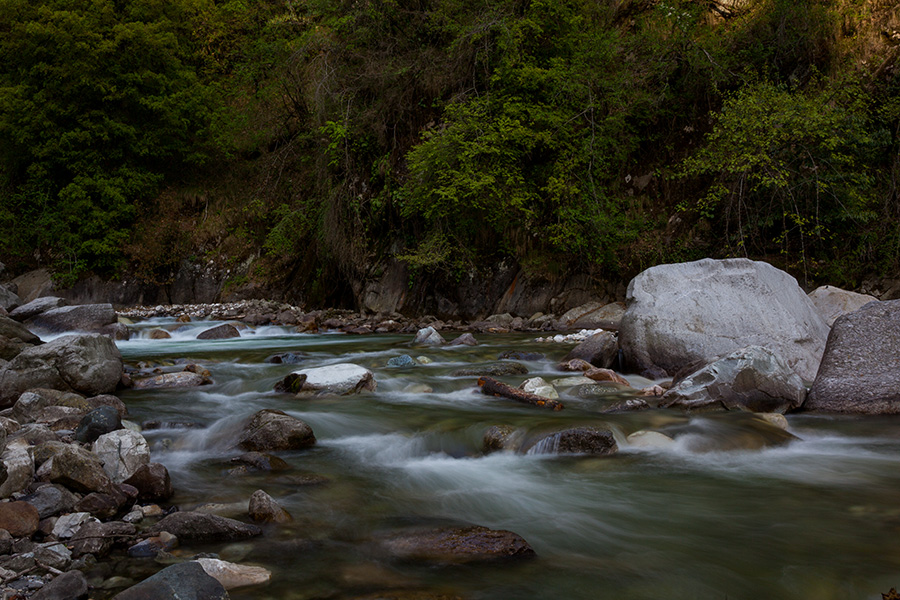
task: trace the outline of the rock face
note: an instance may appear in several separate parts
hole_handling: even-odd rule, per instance
[[[818,288],[809,294],[809,296],[818,312],[830,327],[834,322],[839,316],[854,312],[863,306],[878,299],[873,296],[858,293],[827,285]]]
[[[17,308],[10,312],[10,317],[18,321],[25,321],[47,311],[67,305],[67,301],[62,298],[51,296],[46,296],[31,301]]]
[[[295,371],[294,375],[307,377],[301,388],[302,391],[317,392],[324,392],[338,394],[347,394],[365,390],[375,391],[377,385],[372,372],[361,366],[350,363],[342,363],[327,366],[304,369]]]
[[[806,388],[803,382],[783,360],[770,350],[757,346],[751,346],[734,352],[723,358],[707,365],[686,377],[664,395],[660,408],[678,408],[694,411],[737,410],[756,412],[774,412],[783,413],[789,410],[799,408],[806,398]]]
[[[534,556],[534,551],[523,537],[511,532],[502,530],[493,530],[478,526],[469,527],[452,527],[429,530],[419,530],[395,534],[382,541],[382,547],[395,557],[406,560],[446,563],[471,563],[495,561],[500,559],[527,558]]]
[[[653,267],[636,276],[629,285],[626,298],[627,308],[619,330],[619,342],[628,364],[636,370],[661,370],[671,374],[692,363],[705,362],[752,344],[768,348],[783,358],[798,375],[810,382],[814,379],[828,334],[828,327],[794,278],[766,263],[740,259],[717,260],[705,259],[699,261]]]
[[[239,331],[232,325],[226,323],[206,330],[197,335],[197,339],[208,340],[227,339],[240,337]]]
[[[605,331],[595,334],[579,344],[569,352],[563,360],[565,362],[574,359],[582,359],[596,367],[605,368],[610,368],[618,354],[618,342],[616,336],[610,332]]]
[[[207,573],[197,561],[191,561],[170,566],[152,576],[116,595],[114,600],[227,600],[229,596],[222,584]]]
[[[7,405],[16,400],[22,392],[32,388],[49,388],[78,392],[91,396],[113,392],[122,377],[122,358],[114,342],[108,338],[97,334],[63,336],[43,345],[27,348],[7,364],[0,368],[0,406]]]
[[[608,430],[595,427],[577,427],[552,434],[542,438],[527,448],[528,454],[578,454],[607,455],[616,453],[618,448],[612,433]]]
[[[71,331],[92,332],[98,332],[105,327],[117,323],[117,317],[111,304],[88,304],[73,306],[62,306],[41,312],[28,320],[27,324],[33,329],[53,333],[59,333]]]
[[[237,445],[244,450],[262,452],[299,449],[314,445],[316,440],[311,427],[303,421],[278,410],[266,409],[256,413],[242,431]]]
[[[179,540],[203,542],[230,541],[245,539],[261,535],[262,531],[259,527],[231,519],[214,515],[196,512],[176,512],[162,519],[146,532],[152,535],[157,535],[161,532],[166,531],[176,536]]]
[[[867,304],[855,312],[838,318],[833,324],[822,363],[804,408],[815,411],[866,414],[900,414],[900,299]]]

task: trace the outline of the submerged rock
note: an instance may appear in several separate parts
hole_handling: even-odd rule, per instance
[[[248,506],[248,514],[253,521],[260,522],[264,522],[285,523],[293,520],[290,514],[281,506],[268,494],[262,490],[257,490],[251,496]]]
[[[240,333],[237,328],[233,325],[227,323],[205,330],[196,336],[198,340],[214,340],[235,338],[240,337]]]
[[[513,362],[505,362],[484,366],[459,369],[452,372],[450,376],[481,376],[496,377],[512,375],[527,374],[528,370],[526,366]]]
[[[408,355],[402,355],[393,357],[387,361],[387,366],[392,367],[409,367],[414,366],[418,363],[410,356]]]
[[[396,533],[382,540],[381,545],[390,555],[403,560],[458,564],[496,561],[501,559],[528,558],[535,556],[534,550],[522,537],[512,532],[503,530],[493,530],[478,526],[450,527],[427,530],[417,530]]]
[[[262,531],[259,527],[232,519],[204,513],[186,511],[184,512],[177,512],[163,518],[146,532],[151,535],[157,535],[164,531],[171,533],[182,541],[211,542],[231,541],[245,539],[261,535]]]
[[[806,388],[803,382],[783,360],[772,351],[758,346],[751,346],[734,352],[689,375],[664,394],[660,408],[679,408],[692,411],[737,410],[756,412],[783,412],[800,407],[806,397]]]
[[[196,560],[202,567],[206,573],[218,581],[226,590],[253,585],[265,584],[271,580],[271,571],[259,566],[242,565],[213,558],[200,558]]]

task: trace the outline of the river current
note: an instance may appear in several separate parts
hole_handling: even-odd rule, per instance
[[[240,519],[254,490],[265,489],[295,518],[291,524],[265,526],[265,535],[247,542],[190,548],[237,562],[262,565],[274,572],[270,585],[231,590],[232,599],[282,599],[353,598],[399,590],[472,599],[817,599],[879,598],[900,583],[900,420],[893,417],[864,418],[788,415],[789,431],[799,439],[785,445],[769,446],[758,430],[758,420],[747,414],[686,415],[666,410],[607,415],[601,411],[623,398],[621,393],[581,398],[574,388],[558,387],[565,409],[556,413],[476,393],[475,377],[452,377],[454,369],[491,364],[506,350],[541,352],[546,359],[523,362],[530,374],[500,378],[515,386],[528,377],[563,378],[554,367],[573,345],[535,342],[535,334],[477,335],[478,347],[412,348],[410,335],[297,334],[279,326],[243,330],[240,339],[197,341],[196,335],[217,322],[174,323],[170,318],[138,322],[133,340],[117,342],[127,364],[176,370],[184,361],[208,368],[214,384],[188,389],[131,390],[121,393],[134,422],[161,421],[164,427],[145,431],[155,460],[168,466],[177,493],[171,502],[187,509],[211,502]],[[526,539],[538,555],[531,560],[474,566],[430,566],[397,562],[377,551],[377,537],[412,525],[472,524],[513,531]],[[235,442],[241,426],[254,412],[266,408],[280,409],[309,423],[319,441],[308,450],[278,453],[293,469],[262,473],[234,473]],[[619,444],[619,454],[607,457],[482,452],[482,436],[491,425],[508,424],[533,437],[567,427],[595,424],[611,428]],[[272,391],[273,385],[292,370],[343,362],[357,363],[374,371],[378,390],[353,396],[302,398]],[[625,437],[638,430],[662,431],[676,440],[667,448],[647,449],[630,446]],[[388,360],[403,353],[433,361],[410,367],[387,367]],[[303,353],[301,364],[271,364],[266,357],[283,352]],[[146,333],[155,326],[173,331],[171,340],[151,340]],[[406,391],[412,383],[432,389]],[[637,388],[648,381],[629,378]]]

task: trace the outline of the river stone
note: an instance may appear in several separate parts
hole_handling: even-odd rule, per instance
[[[87,413],[81,420],[76,428],[74,436],[77,441],[84,443],[89,443],[95,441],[101,436],[122,428],[122,422],[118,410],[110,406],[101,406]]]
[[[22,490],[30,484],[34,476],[34,464],[30,448],[27,443],[20,441],[10,443],[0,456],[0,460],[6,469],[6,477],[0,486],[0,498],[7,498],[12,494]]]
[[[515,450],[521,440],[522,436],[520,431],[511,426],[505,425],[495,425],[488,428],[483,437],[483,452],[486,453],[503,450]]]
[[[675,443],[674,439],[662,433],[654,431],[640,430],[627,436],[627,442],[631,447],[642,448],[654,448],[659,449],[669,447]]]
[[[253,585],[260,585],[271,581],[271,572],[263,567],[245,565],[241,565],[214,558],[200,558],[196,560],[201,565],[206,573],[218,581],[226,590]]]
[[[22,324],[6,316],[0,316],[0,341],[4,341],[0,345],[0,359],[7,360],[11,360],[23,349],[29,346],[41,344],[40,338],[29,330]],[[15,353],[11,353],[11,350],[4,350],[4,348],[14,349],[19,348]]]
[[[606,331],[594,334],[579,344],[568,353],[563,360],[564,363],[574,359],[581,359],[596,367],[603,368],[610,368],[618,354],[618,342],[616,337],[613,333]]]
[[[806,398],[806,388],[803,382],[783,360],[770,350],[759,346],[750,346],[709,364],[685,378],[663,395],[659,408],[678,408],[691,411],[736,410],[755,412],[783,412],[799,408]]]
[[[449,527],[427,530],[419,530],[399,532],[381,540],[381,546],[391,555],[400,559],[406,560],[457,564],[487,562],[505,559],[534,557],[535,553],[529,544],[520,536],[512,532],[503,530],[492,530],[478,525],[468,527]]]
[[[542,360],[545,359],[545,355],[541,353],[520,351],[505,351],[498,355],[498,360],[534,361]]]
[[[608,455],[616,453],[618,448],[611,431],[595,427],[579,427],[554,433],[543,437],[526,448],[526,452],[530,454],[575,454]]]
[[[278,410],[270,409],[264,409],[254,414],[241,433],[238,444],[241,449],[262,452],[299,449],[315,444],[316,439],[310,426],[303,421]]]
[[[566,329],[617,329],[625,310],[624,306],[621,302],[611,303],[589,302],[578,307],[569,310],[560,317],[559,321]]]
[[[261,535],[262,531],[259,527],[232,519],[204,513],[186,511],[171,514],[162,519],[146,532],[150,535],[157,535],[164,531],[168,532],[176,536],[180,541],[216,542],[240,540]]]
[[[42,519],[62,513],[67,513],[72,511],[77,500],[74,494],[63,486],[55,484],[44,484],[31,493],[23,497],[22,501],[28,502],[38,510],[39,516]]]
[[[4,285],[0,285],[0,307],[6,311],[12,310],[21,304],[21,298],[15,293],[9,289]]]
[[[87,596],[89,591],[88,583],[83,573],[78,570],[72,570],[59,575],[47,583],[31,597],[31,600],[78,600]]]
[[[387,366],[392,367],[407,367],[414,366],[418,363],[410,356],[405,354],[399,356],[393,357],[387,361]]]
[[[103,468],[112,481],[116,483],[122,483],[129,479],[140,467],[150,463],[150,450],[146,439],[139,433],[126,429],[120,429],[97,437],[92,447],[92,452],[98,456],[103,463]]]
[[[462,345],[469,346],[477,346],[478,343],[475,337],[470,333],[464,333],[459,336],[448,343],[448,346],[458,346]]]
[[[0,405],[13,403],[24,392],[33,388],[49,388],[82,393],[91,396],[113,392],[122,378],[122,358],[113,340],[97,334],[63,336],[43,345],[27,348],[7,364],[0,367]]]
[[[207,574],[203,567],[197,561],[190,561],[170,566],[150,577],[116,595],[113,600],[226,600],[230,597],[224,587],[214,578]]]
[[[0,503],[0,529],[4,529],[10,533],[13,537],[29,537],[38,529],[38,525],[40,518],[37,508],[27,502],[21,501]]]
[[[149,331],[147,337],[152,340],[158,340],[169,339],[172,337],[170,333],[164,329],[158,328],[154,328]]]
[[[629,284],[626,298],[627,307],[619,332],[619,342],[627,363],[638,371],[660,369],[672,375],[686,365],[697,362],[705,363],[744,347],[758,345],[774,351],[801,377],[810,382],[814,379],[828,334],[828,327],[794,278],[766,263],[740,259],[715,260],[704,259],[699,261],[653,267],[636,276]]]
[[[559,395],[555,388],[540,377],[536,377],[525,380],[518,388],[528,392],[549,399],[559,399]]]
[[[116,313],[110,303],[70,306],[62,306],[44,311],[27,320],[27,324],[33,329],[53,333],[59,333],[72,331],[91,332],[98,333],[105,326],[117,323]]]
[[[292,516],[268,494],[262,490],[257,490],[251,496],[248,506],[248,514],[253,521],[260,522],[268,522],[283,523],[293,521]]]
[[[171,373],[165,373],[141,379],[134,379],[134,389],[178,388],[195,387],[211,383],[209,378],[197,373],[186,371]]]
[[[10,318],[23,322],[49,310],[67,306],[67,301],[62,298],[51,296],[44,296],[46,297],[37,298],[27,303],[20,306],[9,313]]]
[[[59,570],[65,570],[72,563],[72,556],[70,551],[61,543],[57,541],[53,541],[36,546],[33,550],[34,557],[38,564]]]
[[[247,452],[231,459],[231,463],[238,463],[246,466],[253,470],[266,472],[291,470],[291,465],[279,457],[269,454],[261,452]]]
[[[233,325],[226,323],[206,330],[197,335],[197,340],[214,340],[235,338],[240,337],[240,333],[237,328]]]
[[[136,470],[125,482],[138,490],[138,500],[163,501],[170,499],[174,492],[169,473],[166,467],[160,463],[151,463],[139,466]]]
[[[413,345],[439,346],[446,343],[444,339],[434,328],[429,326],[418,331],[413,341]]]
[[[133,524],[116,521],[102,523],[92,520],[87,520],[70,539],[69,546],[72,550],[73,557],[77,558],[86,554],[91,554],[98,558],[106,556],[115,544],[126,544],[135,534],[137,530]]]
[[[528,370],[526,366],[513,362],[504,362],[495,364],[476,367],[458,369],[452,372],[451,376],[481,376],[498,377],[512,375],[528,374]]]
[[[86,521],[94,520],[88,512],[76,512],[64,515],[58,518],[52,530],[52,535],[58,539],[67,539],[72,537],[81,527]]]
[[[870,295],[858,293],[827,285],[818,288],[811,292],[809,296],[820,315],[830,327],[839,316],[854,312],[863,306],[878,299]]]
[[[95,454],[75,445],[71,445],[55,455],[44,467],[50,464],[48,479],[52,482],[60,484],[74,491],[86,493],[95,492],[109,492],[112,483],[103,468],[101,461]]]
[[[306,375],[306,380],[302,386],[302,391],[324,392],[338,394],[348,394],[364,390],[374,391],[377,385],[372,372],[364,367],[350,363],[340,363],[321,367],[309,368],[296,371],[292,374],[299,376]]]
[[[855,312],[839,317],[833,324],[822,363],[804,408],[813,411],[864,414],[900,414],[900,299],[867,304]]]
[[[157,556],[161,551],[167,552],[177,547],[178,543],[177,537],[167,532],[163,531],[159,535],[148,538],[129,547],[126,553],[133,558],[152,558]]]

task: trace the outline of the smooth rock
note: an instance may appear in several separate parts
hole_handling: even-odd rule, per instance
[[[761,346],[776,352],[801,377],[809,381],[814,380],[828,334],[828,327],[794,278],[766,263],[741,259],[705,260],[653,267],[641,273],[630,282],[627,293],[627,308],[619,330],[619,342],[628,365],[638,371],[656,368],[672,374],[688,364],[709,362],[718,357],[751,345]]]
[[[240,333],[235,326],[227,323],[205,330],[196,336],[198,340],[210,340],[227,339],[240,337]]]
[[[603,368],[610,368],[618,355],[618,341],[616,337],[612,332],[604,331],[593,335],[584,341],[580,343],[567,354],[562,362],[567,362],[573,359],[581,359],[596,367]]]
[[[800,407],[806,397],[806,388],[803,382],[785,362],[772,351],[759,346],[751,346],[736,351],[708,365],[686,377],[664,394],[660,404],[660,408],[678,408],[691,411],[736,410],[755,412],[784,412]]]
[[[248,506],[248,514],[253,521],[260,522],[268,522],[283,523],[292,521],[292,516],[268,494],[262,490],[257,490],[251,496]]]
[[[820,315],[830,327],[838,317],[854,312],[863,306],[878,299],[870,295],[857,293],[832,286],[826,285],[812,291],[809,296]]]
[[[152,340],[156,340],[171,339],[171,334],[167,331],[160,328],[154,328],[149,331],[147,337]]]
[[[540,377],[537,377],[526,380],[518,387],[527,392],[550,399],[559,399],[559,395],[555,388]]]
[[[478,526],[469,527],[450,527],[427,530],[421,530],[398,532],[382,540],[381,545],[390,555],[405,560],[455,564],[487,562],[505,559],[528,558],[535,556],[534,550],[520,535],[504,530],[493,530]]]
[[[152,576],[116,595],[113,600],[226,600],[230,597],[224,587],[214,578],[207,574],[201,565],[196,560],[173,565],[166,568]]]
[[[29,537],[38,529],[38,525],[40,518],[37,508],[27,502],[19,501],[0,503],[0,529],[4,529],[10,533],[13,537]]]
[[[660,449],[669,447],[675,443],[675,440],[668,436],[659,432],[653,431],[642,430],[633,433],[627,436],[627,441],[630,446],[638,448],[653,448]]]
[[[75,496],[67,489],[61,485],[53,484],[42,485],[33,492],[23,497],[22,500],[34,506],[38,511],[40,519],[44,519],[62,513],[68,513],[73,509],[77,500]]]
[[[185,371],[182,372],[166,373],[144,378],[134,379],[134,389],[178,388],[196,387],[211,383],[210,379],[201,374]]]
[[[84,443],[89,443],[93,442],[103,435],[116,431],[121,429],[122,425],[120,414],[116,408],[109,406],[102,406],[88,412],[81,420],[76,428],[74,436],[77,441]]]
[[[164,531],[171,533],[183,541],[210,542],[230,541],[251,538],[262,534],[261,529],[254,525],[246,524],[236,520],[197,512],[186,511],[174,513],[163,518],[146,532],[151,535],[157,535]]]
[[[122,483],[129,479],[140,467],[150,463],[150,448],[145,438],[139,433],[125,429],[121,429],[102,435],[97,438],[92,447],[92,452],[98,456],[103,463],[103,468],[112,481],[116,483]]]
[[[241,449],[262,452],[299,449],[314,445],[316,441],[314,434],[310,426],[303,421],[278,410],[265,409],[254,414],[241,433],[237,444]]]
[[[523,433],[511,426],[505,425],[493,425],[484,433],[483,440],[483,452],[486,453],[503,450],[516,450],[523,437]]]
[[[21,304],[22,300],[17,294],[11,291],[4,285],[0,285],[0,307],[6,311],[9,311],[14,309]]]
[[[83,573],[78,570],[72,570],[59,575],[46,584],[31,597],[31,600],[79,600],[88,596],[89,589],[88,583]]]
[[[174,492],[169,473],[166,467],[159,463],[152,462],[145,465],[139,466],[133,474],[129,478],[125,480],[125,483],[133,486],[138,490],[138,496],[139,500],[160,501],[168,500]]]
[[[554,433],[541,438],[527,447],[526,452],[530,454],[575,454],[608,455],[616,453],[618,448],[611,431],[595,427],[578,427]]]
[[[625,308],[624,304],[619,302],[611,303],[589,302],[578,307],[569,310],[559,318],[559,322],[569,329],[597,329],[616,330],[619,325],[624,314]]]
[[[418,331],[413,341],[413,345],[440,346],[446,343],[443,337],[432,327],[426,327]]]
[[[807,410],[823,412],[861,414],[900,414],[900,300],[869,303],[856,311],[836,319],[831,330],[820,369],[804,406]]]
[[[478,343],[474,336],[470,333],[464,333],[459,336],[451,341],[446,345],[451,346],[458,346],[462,345],[469,346],[477,346]]]
[[[269,454],[261,452],[247,452],[237,457],[231,459],[231,463],[238,463],[249,467],[253,470],[266,472],[291,470],[291,466],[285,461],[279,457]]]
[[[342,363],[306,369],[295,371],[294,375],[307,377],[301,388],[303,392],[324,392],[338,394],[349,394],[365,390],[374,391],[377,386],[373,373],[364,367],[350,363]]]
[[[18,321],[22,322],[49,310],[61,307],[67,305],[67,301],[62,298],[51,296],[44,296],[46,297],[37,298],[16,308],[9,313],[9,317]]]
[[[117,323],[117,316],[111,304],[96,304],[69,306],[62,306],[44,311],[27,320],[27,323],[31,329],[51,333],[59,333],[72,331],[89,332],[98,332],[105,326]]]
[[[155,557],[161,552],[168,552],[174,549],[178,546],[178,541],[177,537],[167,532],[163,531],[159,535],[148,538],[129,547],[127,553],[130,557],[137,558],[150,558]]]
[[[201,564],[205,572],[217,580],[226,590],[253,585],[259,585],[269,582],[272,575],[270,571],[262,567],[237,564],[214,558],[200,558],[196,560]]]
[[[481,376],[498,377],[512,375],[528,374],[528,368],[518,363],[512,362],[505,362],[489,365],[458,369],[452,372],[450,376]]]

